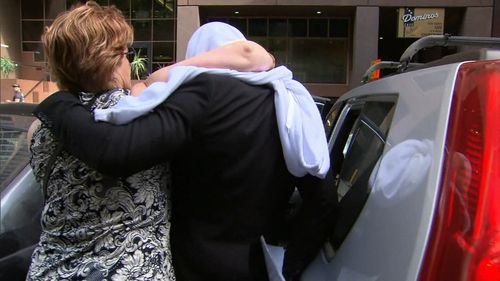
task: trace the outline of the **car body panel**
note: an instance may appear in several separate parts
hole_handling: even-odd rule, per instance
[[[392,148],[408,140],[426,141],[431,144],[432,150],[425,156],[431,159],[429,166],[421,169],[420,181],[413,185],[408,185],[401,189],[388,192],[378,189],[371,189],[369,196],[356,222],[340,247],[333,257],[328,257],[325,250],[320,253],[304,274],[302,280],[322,281],[327,280],[346,281],[350,280],[365,281],[413,281],[417,280],[431,226],[438,189],[440,182],[441,166],[444,156],[444,146],[455,78],[460,63],[424,69],[385,78],[357,88],[343,95],[337,102],[349,104],[370,100],[384,99],[388,95],[397,95],[396,108],[384,150],[384,156]],[[334,141],[336,133],[333,133],[329,143]],[[337,123],[343,122],[341,113]],[[334,130],[338,129],[336,124]]]

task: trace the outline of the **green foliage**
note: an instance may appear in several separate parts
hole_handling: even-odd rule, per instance
[[[133,60],[131,63],[131,74],[138,80],[140,80],[141,75],[145,73],[147,73],[147,68],[146,61],[147,63],[147,58],[143,57],[140,56],[140,49],[139,52],[135,55]]]
[[[0,69],[1,75],[6,79],[11,72],[14,72],[18,65],[12,60],[10,58],[0,57]]]

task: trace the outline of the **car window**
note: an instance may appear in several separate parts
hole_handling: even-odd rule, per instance
[[[339,216],[335,224],[333,234],[330,238],[330,245],[333,249],[332,253],[339,248],[353,226],[363,207],[369,195],[370,191],[368,180],[378,160],[383,152],[393,115],[395,104],[395,98],[387,97],[381,100],[364,100],[348,101],[340,108],[333,107],[326,121],[338,119],[333,128],[329,138],[329,144],[332,166],[340,207]]]
[[[30,263],[33,250],[39,241],[41,230],[40,216],[43,206],[43,199],[41,190],[33,175],[29,162],[30,157],[29,144],[26,138],[28,129],[35,118],[31,115],[33,106],[23,103],[13,104],[0,104],[0,189],[1,193],[0,214],[0,280],[24,280]]]
[[[12,181],[26,165],[29,161],[30,157],[29,146],[26,136],[29,127],[35,118],[31,116],[24,116],[12,114],[1,113],[0,116],[0,191],[4,190],[8,183]]]
[[[329,97],[327,98],[313,95],[313,98],[317,106],[320,113],[322,119],[324,120],[328,113],[329,113],[330,109],[334,103],[336,99],[335,97]]]
[[[334,128],[334,126],[344,105],[344,102],[339,102],[334,104],[330,110],[325,118],[324,124],[326,136],[328,140],[330,138]]]

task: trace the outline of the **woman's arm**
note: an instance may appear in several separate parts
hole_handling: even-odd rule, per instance
[[[257,43],[250,41],[236,41],[213,50],[160,69],[151,74],[146,80],[135,84],[132,88],[132,95],[138,95],[147,87],[151,84],[158,81],[167,81],[169,71],[172,67],[179,66],[194,66],[210,68],[225,68],[240,71],[265,71],[271,69],[275,66],[275,61],[273,56]]]
[[[63,144],[65,150],[88,165],[103,173],[115,176],[127,176],[139,171],[172,159],[183,151],[183,147],[187,144],[192,143],[193,133],[193,128],[199,128],[207,116],[207,110],[211,100],[214,77],[201,74],[181,86],[169,99],[144,116],[124,125],[115,125],[104,122],[95,122],[92,114],[80,101],[76,95],[63,91],[52,94],[36,107],[34,113],[42,122],[47,124],[48,129],[53,133],[56,140]]]

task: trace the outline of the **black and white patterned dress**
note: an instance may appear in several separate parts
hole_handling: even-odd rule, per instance
[[[42,215],[42,232],[39,243],[33,254],[27,280],[161,280],[166,281],[175,280],[171,256],[169,237],[170,227],[169,174],[167,165],[159,165],[126,178],[109,177],[96,171],[63,150],[58,155],[52,168],[46,191],[46,202]],[[31,163],[36,179],[42,183],[48,160],[55,151],[58,145],[42,119],[42,126],[34,133],[31,145],[32,156]],[[92,109],[112,107],[127,91],[116,89],[95,97],[93,94],[80,93],[80,99]]]

